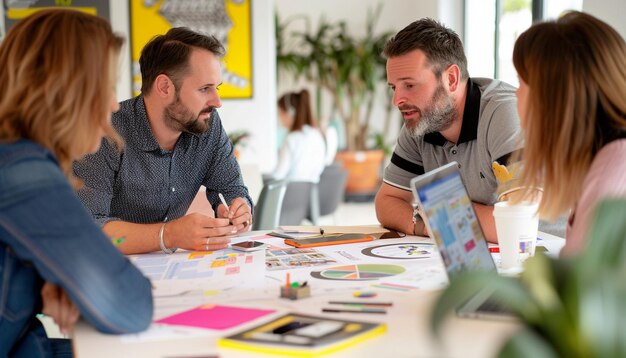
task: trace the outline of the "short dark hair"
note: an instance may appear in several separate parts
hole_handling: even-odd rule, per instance
[[[439,76],[443,70],[452,64],[456,64],[460,69],[462,79],[467,79],[469,75],[467,68],[467,59],[464,52],[463,45],[458,35],[452,30],[444,26],[435,20],[428,18],[424,18],[411,23],[399,32],[386,43],[383,52],[387,58],[404,55],[414,50],[418,49],[424,52],[428,60],[434,67],[433,71]]]
[[[164,35],[157,35],[148,42],[142,50],[139,61],[142,78],[142,85],[141,89],[144,94],[148,94],[157,76],[161,74],[165,74],[171,78],[177,91],[180,86],[180,82],[187,73],[189,69],[189,60],[190,54],[193,48],[205,49],[219,57],[223,56],[225,52],[223,45],[214,36],[202,34],[191,30],[185,27],[177,27],[171,29]]]

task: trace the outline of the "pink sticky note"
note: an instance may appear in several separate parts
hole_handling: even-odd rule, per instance
[[[155,322],[166,324],[188,326],[211,329],[217,329],[221,330],[230,328],[250,321],[274,312],[274,310],[266,310],[208,304],[161,319]]]
[[[225,272],[225,275],[239,274],[240,272],[240,267],[238,266],[231,266],[233,267],[228,267]]]

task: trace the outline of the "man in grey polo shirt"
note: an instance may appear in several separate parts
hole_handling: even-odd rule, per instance
[[[475,210],[487,239],[496,243],[495,227],[492,212],[498,184],[492,169],[492,162],[506,164],[512,153],[522,147],[521,134],[516,106],[515,88],[497,80],[478,78],[469,78],[466,59],[461,41],[456,33],[431,19],[422,19],[412,23],[402,30],[386,44],[384,51],[387,58],[387,76],[389,85],[393,91],[394,103],[402,113],[405,122],[389,165],[385,170],[384,181],[376,197],[376,210],[378,219],[382,225],[410,234],[427,235],[422,221],[413,219],[413,197],[409,187],[410,180],[414,177],[453,161],[457,161]]]

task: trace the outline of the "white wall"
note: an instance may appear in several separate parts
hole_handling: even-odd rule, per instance
[[[448,27],[454,30],[459,35],[462,40],[464,39],[464,28],[465,24],[463,12],[465,0],[439,0],[438,5],[438,19]]]
[[[248,130],[252,135],[242,153],[240,161],[244,163],[257,163],[262,172],[268,172],[274,168],[276,164],[277,153],[275,149],[277,120],[276,97],[276,63],[274,13],[274,0],[252,0],[252,12],[253,84],[253,98],[249,100],[224,100],[220,112],[225,128],[228,132],[239,129]]]
[[[409,0],[318,0],[314,1],[296,0],[275,0],[275,7],[277,12],[283,20],[292,15],[305,14],[311,18],[314,24],[323,14],[329,21],[346,20],[349,25],[349,32],[356,34],[363,33],[368,9],[375,10],[379,3],[383,5],[377,28],[381,31],[388,30],[400,30],[411,22],[424,16],[436,17],[438,13],[437,0],[425,0],[421,1]]]
[[[603,20],[613,27],[626,39],[626,22],[624,19],[624,15],[626,12],[626,0],[583,0],[583,11],[587,12]]]
[[[131,73],[130,60],[131,56],[130,52],[129,21],[129,4],[125,1],[114,1],[110,1],[110,19],[111,25],[114,31],[121,34],[125,37],[126,41],[123,49],[124,53],[120,57],[120,63],[117,90],[118,101],[122,101],[131,97],[132,97],[131,84]]]

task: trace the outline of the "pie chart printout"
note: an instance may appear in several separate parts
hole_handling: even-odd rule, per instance
[[[348,265],[332,267],[321,271],[315,271],[311,272],[311,276],[315,278],[329,280],[339,280],[360,281],[375,280],[400,274],[406,271],[404,267],[399,265],[377,264],[359,264],[357,265]]]
[[[436,252],[436,248],[434,244],[422,243],[397,243],[395,244],[389,244],[369,247],[362,250],[362,254],[372,257],[388,259],[420,259],[431,258]]]

